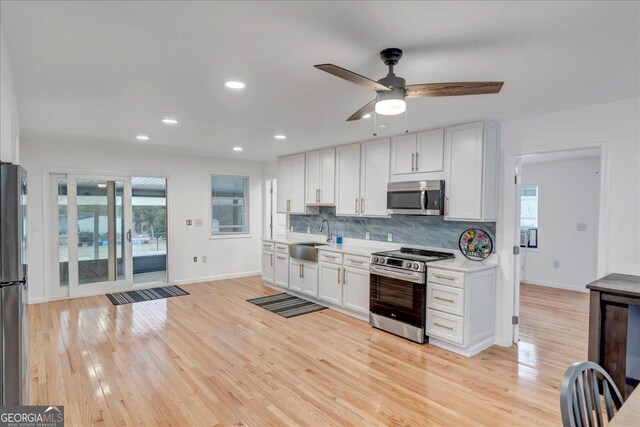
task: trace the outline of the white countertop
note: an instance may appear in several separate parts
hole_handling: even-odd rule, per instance
[[[457,251],[439,248],[427,248],[435,250],[454,253],[456,258],[439,261],[429,262],[429,266],[455,271],[467,273],[475,272],[492,269],[498,266],[497,255],[493,254],[488,259],[481,261],[472,261],[466,258]],[[372,253],[401,248],[402,244],[394,243],[389,244],[385,242],[383,248],[380,242],[375,242],[375,245],[368,246],[359,244],[360,240],[350,239],[342,245],[337,245],[334,243],[319,248],[319,250],[350,254],[364,256],[370,256]],[[263,241],[286,244],[306,242],[324,242],[315,236],[311,236],[308,238],[280,238],[270,239],[262,238]]]

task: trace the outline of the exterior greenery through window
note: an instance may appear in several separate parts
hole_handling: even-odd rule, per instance
[[[211,180],[211,207],[212,205],[211,232],[212,236],[224,234],[245,234],[249,232],[248,209],[249,198],[248,193],[249,181],[248,177],[217,175],[212,175]]]

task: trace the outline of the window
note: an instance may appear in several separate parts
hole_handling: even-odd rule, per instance
[[[521,213],[520,226],[521,230],[520,247],[538,248],[538,186],[524,186],[521,190]]]
[[[212,175],[211,180],[211,207],[212,205],[211,232],[212,236],[224,234],[245,234],[249,232],[248,217],[248,185],[249,179],[246,177],[232,176]]]
[[[528,187],[522,187],[521,192],[521,228],[538,228],[538,186],[530,186]]]

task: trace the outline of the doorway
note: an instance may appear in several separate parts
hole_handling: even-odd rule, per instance
[[[51,226],[52,247],[54,256],[52,298],[72,297],[130,290],[136,287],[167,284],[167,219],[166,178],[76,174],[50,174]]]
[[[519,255],[515,257],[515,267],[514,318],[518,319],[514,327],[514,343],[521,339],[532,344],[543,330],[545,323],[557,318],[557,327],[561,328],[562,317],[558,313],[575,310],[574,317],[588,314],[586,285],[599,277],[599,251],[602,246],[600,229],[602,206],[601,194],[603,161],[600,147],[520,155],[516,160],[517,175],[516,188],[515,225],[519,242]],[[565,301],[564,309],[560,310],[554,305],[559,301]],[[522,312],[521,307],[528,307]]]
[[[277,179],[265,179],[265,218],[264,237],[272,239],[282,238],[286,238],[287,220],[287,215],[278,213],[277,210]]]

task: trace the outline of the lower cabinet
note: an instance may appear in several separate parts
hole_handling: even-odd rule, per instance
[[[310,263],[294,259],[290,259],[289,278],[289,288],[296,291],[306,294],[315,298],[318,293],[318,266],[314,263]]]
[[[276,253],[275,255],[274,276],[274,284],[283,287],[289,287],[289,256]]]
[[[369,315],[369,281],[368,258],[351,255],[340,255],[336,258],[335,253],[325,254],[321,252],[319,267],[319,277],[318,296],[320,300],[345,309],[349,312],[365,317]],[[357,265],[360,267],[351,267]]]
[[[262,278],[265,282],[274,283],[274,276],[275,272],[274,265],[274,251],[268,251],[262,250]]]

